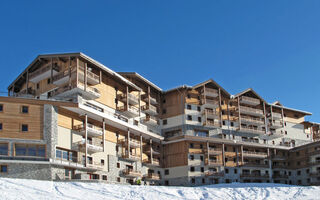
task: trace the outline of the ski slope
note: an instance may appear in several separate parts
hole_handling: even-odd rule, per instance
[[[119,199],[139,199],[154,200],[159,199],[164,200],[187,199],[221,199],[225,200],[234,199],[256,200],[265,199],[274,199],[276,200],[291,199],[297,200],[320,199],[320,187],[315,186],[311,187],[292,186],[279,184],[245,184],[243,183],[225,184],[197,187],[176,187],[154,186],[132,186],[97,183],[69,182],[57,182],[16,179],[0,178],[0,199],[55,199],[83,199],[88,200],[92,199],[96,200],[101,199],[110,199],[114,200]]]

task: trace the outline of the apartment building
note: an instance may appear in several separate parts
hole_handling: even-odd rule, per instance
[[[135,72],[116,72],[82,53],[40,55],[8,86],[8,97],[0,97],[0,177],[26,178],[48,180],[67,180],[100,181],[111,183],[134,183],[137,179],[146,184],[191,186],[198,185],[237,182],[270,182],[305,185],[318,184],[320,180],[320,166],[319,124],[305,121],[305,117],[312,113],[286,107],[279,102],[269,103],[250,88],[233,96],[212,79],[193,86],[184,85],[165,91]]]

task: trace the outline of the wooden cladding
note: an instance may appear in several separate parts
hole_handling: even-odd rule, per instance
[[[0,134],[0,138],[9,138],[30,139],[34,139],[38,140],[43,139],[43,105],[38,105],[24,104],[16,103],[0,102],[1,105],[3,105],[3,110],[0,114],[0,123],[2,123],[2,130]],[[27,126],[27,131],[25,130]]]

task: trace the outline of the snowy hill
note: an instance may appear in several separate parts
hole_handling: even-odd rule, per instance
[[[234,199],[252,199],[256,200],[263,199],[274,199],[278,200],[287,199],[301,199],[305,200],[310,199],[320,199],[320,187],[308,187],[292,186],[277,184],[222,184],[203,187],[176,187],[154,186],[134,186],[116,185],[97,183],[61,182],[42,181],[15,179],[0,178],[0,199],[73,199],[96,199],[94,200],[103,199],[139,199],[154,200],[159,199],[163,200],[186,199],[221,199],[225,200]]]

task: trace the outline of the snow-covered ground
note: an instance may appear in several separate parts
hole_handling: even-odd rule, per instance
[[[221,199],[225,200],[232,199],[252,199],[256,200],[263,199],[274,199],[278,200],[289,199],[300,199],[304,200],[311,199],[320,199],[320,187],[308,187],[292,186],[277,184],[245,184],[241,183],[233,184],[223,184],[199,187],[176,187],[154,186],[135,186],[117,185],[98,183],[62,182],[39,181],[33,180],[14,179],[0,178],[0,199],[73,199],[83,199],[88,200],[92,199],[96,200],[101,199],[139,199],[154,200],[159,199],[163,200],[188,199]]]

